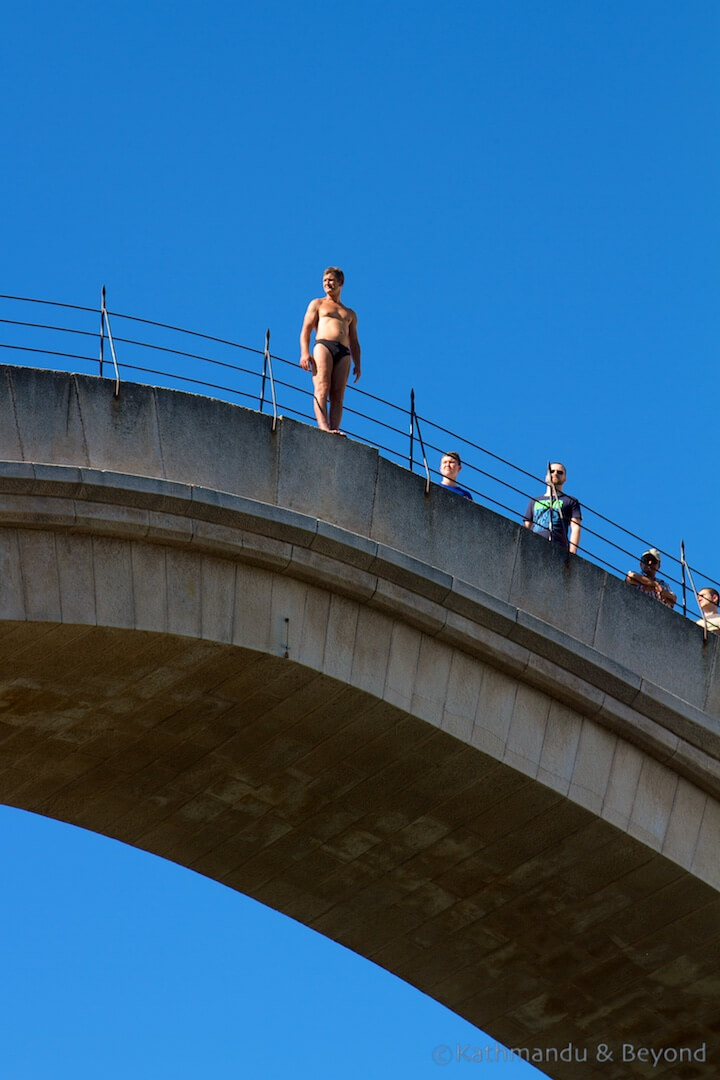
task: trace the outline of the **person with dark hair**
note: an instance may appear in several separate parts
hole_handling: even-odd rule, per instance
[[[339,435],[345,391],[352,363],[355,383],[359,380],[361,373],[361,352],[357,334],[357,314],[343,304],[340,298],[345,274],[337,267],[328,267],[323,274],[324,296],[311,300],[305,315],[300,336],[300,367],[312,372],[314,388],[314,410],[319,429]],[[316,336],[311,355],[310,341],[313,330]]]
[[[720,593],[713,587],[709,586],[705,586],[698,592],[698,601],[703,617],[697,620],[697,625],[703,626],[707,626],[708,631],[715,633],[720,633]]]
[[[676,602],[676,595],[669,587],[666,582],[656,577],[661,563],[660,553],[656,548],[652,548],[643,553],[640,559],[641,572],[633,571],[628,572],[625,579],[626,583],[659,600],[668,607],[673,608]]]
[[[524,518],[524,527],[561,545],[571,553],[577,553],[581,532],[582,510],[579,502],[575,497],[564,494],[562,490],[566,479],[566,468],[561,462],[550,463],[546,477],[546,491],[543,495],[529,501]]]
[[[439,471],[442,477],[441,485],[461,496],[472,501],[472,494],[457,483],[457,476],[462,467],[461,457],[457,451],[450,451],[443,454],[441,458]]]

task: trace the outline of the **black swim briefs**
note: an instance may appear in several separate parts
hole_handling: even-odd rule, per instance
[[[319,344],[325,346],[331,354],[333,362],[333,367],[346,356],[350,356],[350,349],[341,342],[323,339],[316,339],[315,345]]]

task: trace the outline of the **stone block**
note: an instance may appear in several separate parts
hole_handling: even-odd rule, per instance
[[[66,463],[86,465],[96,468],[159,478],[166,478],[159,440],[154,391],[145,386],[129,383],[122,383],[119,398],[114,396],[112,383],[108,380],[102,381],[89,376],[72,376],[77,393],[78,409],[87,451],[87,459],[78,461],[76,457]]]
[[[692,873],[716,889],[720,889],[720,860],[717,855],[720,850],[720,803],[714,799],[708,798],[706,803],[692,864]]]
[[[526,680],[536,687],[547,692],[551,696],[589,716],[597,716],[607,699],[605,694],[592,683],[579,677],[571,670],[544,657],[531,653],[525,673]]]
[[[36,491],[36,468],[33,463],[14,460],[0,460],[0,491],[15,494],[31,494]],[[50,466],[53,470],[60,467]]]
[[[271,608],[273,575],[266,570],[238,565],[236,572],[233,633],[233,643],[244,647],[261,651],[270,651],[276,655],[276,649],[270,647],[273,642],[271,631]]]
[[[284,571],[290,565],[293,554],[293,548],[290,543],[256,533],[243,531],[240,535],[241,545],[241,558],[243,562],[269,570]]]
[[[311,546],[315,552],[339,559],[348,565],[364,570],[369,570],[376,556],[378,547],[376,542],[343,528],[338,527],[323,520],[318,520],[315,534]]]
[[[472,734],[481,693],[482,683],[486,668],[474,659],[458,650],[453,650],[442,720],[442,728],[454,736],[467,742]]]
[[[61,613],[60,594],[55,547],[55,534],[51,532],[24,530],[18,530],[21,564],[23,571],[24,595],[27,618],[39,621],[61,621]]]
[[[691,867],[708,798],[707,794],[680,776],[662,847],[663,854],[688,870]]]
[[[557,544],[553,544],[520,526],[518,550],[513,572],[509,600],[519,608],[554,626],[561,626],[565,634],[587,644],[592,644],[595,630],[594,615],[602,593],[605,575],[599,568],[581,558],[569,554]]]
[[[94,624],[97,622],[95,607],[95,585],[93,547],[93,537],[60,532],[56,537],[56,551],[62,615],[64,623]],[[128,593],[132,600],[132,587]]]
[[[411,473],[407,470],[380,457],[377,464],[377,476],[369,535],[378,542],[392,549],[405,552],[412,557],[421,558],[433,565],[438,565],[431,549],[423,546],[422,539],[431,537],[433,517],[432,498],[425,496],[425,479]],[[467,501],[458,499],[457,503]]]
[[[644,758],[643,752],[622,739],[618,739],[611,767],[610,774],[601,811],[602,818],[627,831]]]
[[[378,460],[377,451],[369,446],[328,434],[296,421],[283,419],[280,430],[280,453],[277,488],[277,504],[342,527],[369,537]]]
[[[518,609],[515,624],[510,631],[510,637],[514,640],[565,669],[580,679],[624,701],[634,701],[642,680],[627,667],[611,660],[583,642],[567,633],[564,629],[538,618],[534,614]]]
[[[163,632],[168,630],[168,611],[166,553],[165,548],[137,542],[131,544],[132,589],[136,629]]]
[[[528,666],[531,655],[527,649],[490,629],[466,619],[452,612],[447,612],[445,624],[437,635],[440,639],[460,648],[481,660],[498,668],[503,671],[522,677]]]
[[[15,379],[23,369],[3,365],[2,374],[0,378],[0,458],[5,461],[20,462],[25,460],[21,439],[18,430],[15,405]]]
[[[448,609],[466,618],[476,621],[502,635],[510,635],[515,625],[518,613],[515,607],[476,587],[458,578],[453,578],[450,591],[445,597],[443,602]]]
[[[707,713],[712,714],[712,718],[720,727],[720,634],[709,633],[707,639],[702,645],[703,657],[709,672],[708,678],[706,682],[706,695],[703,706]],[[702,641],[702,631],[697,627],[699,633]]]
[[[334,594],[330,600],[326,640],[322,669],[326,675],[349,682],[352,668],[352,658],[357,633],[358,607],[354,602]]]
[[[64,373],[28,368],[14,368],[7,371],[15,410],[16,428],[24,460],[36,463],[46,462],[54,464],[89,465],[88,450],[77,386],[77,377]],[[10,439],[12,444],[15,438],[11,427]]]
[[[157,421],[165,473],[168,478],[219,491],[229,492],[267,503],[275,503],[278,477],[279,435],[273,434],[271,417],[243,407],[203,396],[159,388],[154,391],[157,411]]]
[[[300,546],[310,547],[313,542],[317,525],[316,518],[277,506],[220,491],[203,488],[194,488],[192,492],[192,516],[209,521]]]
[[[388,666],[393,623],[391,619],[382,613],[361,607],[358,616],[351,676],[353,685],[380,698],[383,694]]]
[[[673,806],[678,783],[678,776],[670,768],[647,757],[642,767],[633,804],[628,832],[655,850],[662,850]]]
[[[537,775],[537,779],[564,795],[568,793],[573,773],[583,720],[576,711],[558,701],[552,701],[549,711]]]
[[[591,720],[585,718],[582,727],[568,796],[599,815],[601,811],[609,783],[617,742],[617,737]]]
[[[194,518],[192,522],[192,532],[190,543],[192,550],[213,555],[235,559],[242,554],[242,534],[240,530],[226,525],[201,520]]]
[[[187,514],[192,506],[192,486],[150,476],[125,473],[108,469],[79,468],[80,488],[75,495],[87,501],[112,502],[124,506],[177,514]]]
[[[411,711],[422,719],[439,727],[442,722],[444,703],[453,655],[452,649],[423,634],[421,641],[414,688],[411,700]]]
[[[530,776],[535,776],[539,766],[551,702],[549,697],[529,686],[519,684],[507,735],[505,750],[503,756],[506,763]]]
[[[510,676],[487,665],[484,675],[481,695],[476,714],[472,740],[473,745],[499,760],[503,759],[519,684]]]
[[[441,631],[445,624],[445,612],[443,607],[426,598],[383,578],[378,578],[376,588],[371,600],[372,605],[394,616],[401,618],[420,629],[433,633]]]
[[[686,742],[680,740],[677,751],[670,764],[681,775],[690,779],[709,794],[716,798],[720,797],[720,762],[704,752],[697,749]]]
[[[24,620],[26,616],[23,583],[21,556],[17,531],[9,528],[0,528],[0,581],[3,585],[0,589],[0,620]]]
[[[659,686],[671,687],[676,696],[701,708],[705,702],[707,679],[707,661],[703,654],[702,637],[697,635],[689,622],[657,601],[617,579],[606,576],[593,642],[594,647],[602,654],[624,665],[639,668],[644,679]]]
[[[95,614],[99,625],[133,628],[136,622],[133,599],[134,594],[133,585],[132,552],[128,542],[95,535],[92,539],[95,603]]]
[[[202,624],[201,605],[200,560],[193,553],[167,548],[166,553],[168,623],[169,632],[186,636],[200,637]]]
[[[223,642],[231,642],[233,637],[233,628],[236,566],[228,560],[206,557],[200,561],[201,619],[201,635],[205,639]]]
[[[444,602],[452,586],[453,579],[447,574],[420,560],[410,557],[404,553],[382,544],[377,544],[377,555],[370,568],[371,572],[408,590],[439,604]]]
[[[331,593],[318,588],[306,588],[305,593],[305,604],[303,614],[301,641],[296,651],[296,659],[300,663],[318,671],[322,671],[324,654],[327,646],[327,630],[331,598]]]
[[[82,480],[82,471],[79,467],[71,466],[61,466],[54,464],[38,463],[30,466],[35,477],[31,492],[23,485],[22,490],[37,495],[47,495],[59,498],[71,498],[76,496],[78,487]],[[20,490],[20,485],[23,481],[21,473],[15,478],[14,490]],[[14,468],[23,470],[24,466],[18,463]]]
[[[310,582],[328,590],[340,592],[357,599],[370,599],[376,591],[378,579],[371,573],[310,549],[293,547],[292,560],[286,569],[287,574]]]
[[[193,534],[193,523],[191,519],[184,516],[150,510],[147,517],[147,536],[149,540],[176,545],[190,545]]]
[[[640,690],[634,702],[635,708],[694,745],[710,753],[716,758],[720,757],[720,725],[700,710],[660,686],[654,685],[643,679]]]
[[[134,539],[146,536],[149,530],[149,514],[147,510],[137,507],[78,499],[72,500],[73,514],[71,524],[73,530],[95,533],[102,533]]]
[[[420,631],[396,620],[392,629],[385,683],[383,694],[385,700],[405,710],[410,709],[417,671],[422,635]]]
[[[515,556],[516,526],[485,508],[442,489],[441,485],[432,484],[429,495],[425,494],[425,479],[381,458],[378,463],[378,477],[373,512],[371,536],[378,541],[442,569],[451,575],[507,599],[509,589],[503,592],[503,583],[510,580]]]
[[[296,659],[302,642],[304,630],[304,615],[308,586],[295,580],[277,575],[273,575],[270,615],[271,651],[281,657],[288,648],[289,658]]]
[[[30,495],[5,492],[0,494],[0,519],[9,526],[48,527],[56,525],[67,528],[73,524],[74,506],[72,499],[54,497],[45,495]]]

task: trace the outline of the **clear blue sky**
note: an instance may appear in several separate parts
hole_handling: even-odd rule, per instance
[[[329,262],[346,270],[345,300],[358,310],[365,390],[404,404],[413,385],[421,413],[539,474],[550,456],[568,463],[567,491],[672,553],[684,536],[690,562],[717,579],[717,357],[720,273],[719,8],[715,1],[618,0],[447,4],[366,0],[353,4],[187,2],[28,2],[5,11],[0,70],[4,104],[2,292],[96,306],[104,282],[112,308],[259,346],[269,325],[274,353],[295,359],[301,317]],[[213,1077],[436,1077],[432,1046],[482,1039],[460,1020],[378,969],[216,884],[103,839],[9,810],[0,813],[3,868],[2,1073],[15,1080],[135,1076],[155,1080]],[[496,1065],[492,1077],[531,1076],[533,1069]]]

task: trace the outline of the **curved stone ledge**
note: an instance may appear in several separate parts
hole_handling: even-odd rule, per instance
[[[0,527],[49,528],[176,546],[286,573],[400,618],[424,633],[451,644],[567,704],[644,750],[714,796],[720,796],[720,725],[708,715],[540,619],[408,555],[303,514],[246,498],[157,479],[82,468],[0,462]]]
[[[720,731],[720,641],[703,642],[699,629],[580,558],[571,557],[483,507],[458,498],[379,458],[374,450],[283,419],[273,434],[268,417],[222,402],[139,385],[124,386],[118,401],[104,379],[3,367],[0,383],[0,800],[133,843],[249,894],[367,956],[432,995],[508,1045],[596,1046],[599,1040],[659,1046],[708,1041],[708,1080],[717,1070],[716,951],[720,905],[718,738]],[[587,1063],[588,1076],[624,1080],[626,1066]],[[575,1080],[571,1068],[558,1063],[554,1076]],[[675,1066],[655,1070],[672,1080]]]
[[[155,476],[172,484],[175,500],[192,499],[197,490],[204,502],[214,501],[221,525],[226,493],[327,521],[378,546],[356,551],[359,569],[368,569],[363,558],[382,544],[438,569],[437,594],[426,594],[440,603],[448,574],[456,584],[450,602],[458,595],[457,583],[463,581],[559,630],[606,658],[606,670],[631,667],[649,682],[720,719],[720,643],[713,637],[704,646],[700,629],[581,558],[572,558],[482,505],[461,500],[434,484],[426,497],[423,479],[381,458],[373,448],[348,440],[329,440],[310,426],[282,417],[273,433],[270,416],[198,395],[127,383],[117,400],[107,379],[9,366],[0,367],[0,460],[34,465],[35,472],[23,476],[40,484],[44,476],[42,462],[74,468],[79,479],[87,468],[103,472],[107,486],[118,485],[117,474],[134,474],[138,491],[145,482],[151,495]],[[320,550],[320,527],[314,550]]]

